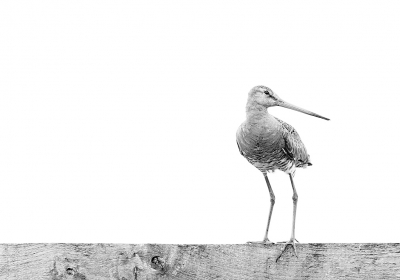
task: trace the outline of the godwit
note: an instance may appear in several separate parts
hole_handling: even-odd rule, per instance
[[[285,245],[278,260],[288,245],[292,245],[296,256],[297,254],[295,243],[295,222],[298,197],[293,180],[294,173],[297,167],[304,168],[311,165],[310,158],[303,143],[302,142],[299,135],[293,127],[268,113],[268,108],[274,106],[280,106],[301,112],[309,115],[327,120],[329,119],[314,113],[298,107],[284,101],[269,88],[264,86],[256,86],[249,91],[246,109],[246,119],[240,126],[237,131],[236,138],[238,147],[241,154],[253,165],[263,173],[270,193],[270,207],[266,231],[263,241],[249,242],[250,243],[268,244],[272,243],[268,238],[268,233],[275,200],[273,191],[267,176],[267,172],[272,172],[277,169],[289,174],[290,179],[293,191],[293,214],[291,238]]]

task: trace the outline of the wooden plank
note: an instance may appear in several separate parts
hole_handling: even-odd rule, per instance
[[[133,244],[0,244],[0,279],[44,279],[59,280],[63,279],[94,280],[110,279],[125,280],[179,279],[186,280],[199,279],[203,280],[216,279],[238,280],[261,279],[400,279],[400,244],[297,244],[298,259],[290,246],[280,259],[276,260],[280,253],[283,245],[277,244],[264,246],[258,245],[237,244],[233,245],[187,245]]]

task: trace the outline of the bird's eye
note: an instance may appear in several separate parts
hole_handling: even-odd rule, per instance
[[[267,95],[269,95],[271,94],[267,91],[263,92]]]

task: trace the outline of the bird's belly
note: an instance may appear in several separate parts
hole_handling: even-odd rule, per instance
[[[279,130],[272,127],[252,127],[248,128],[245,126],[241,126],[238,131],[237,136],[237,141],[242,154],[251,164],[264,173],[273,171],[277,169],[286,172],[292,172],[295,168],[294,160],[290,159],[284,151],[285,142]]]
[[[276,169],[280,170],[284,172],[291,173],[295,170],[295,162],[286,156],[286,155],[280,148],[279,150],[269,151],[262,151],[258,152],[254,150],[252,154],[245,155],[245,157],[249,162],[263,173],[276,171]]]

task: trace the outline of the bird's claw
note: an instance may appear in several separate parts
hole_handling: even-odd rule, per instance
[[[264,245],[275,244],[268,239],[266,239],[262,241],[248,241],[247,244],[260,244]]]
[[[281,252],[279,256],[277,257],[276,262],[280,259],[283,253],[285,252],[288,245],[292,245],[292,246],[294,250],[295,256],[298,258],[297,252],[295,244],[295,241],[299,242],[296,239],[292,239],[286,242],[285,243],[285,245]],[[279,243],[283,243],[285,242],[277,242]]]

